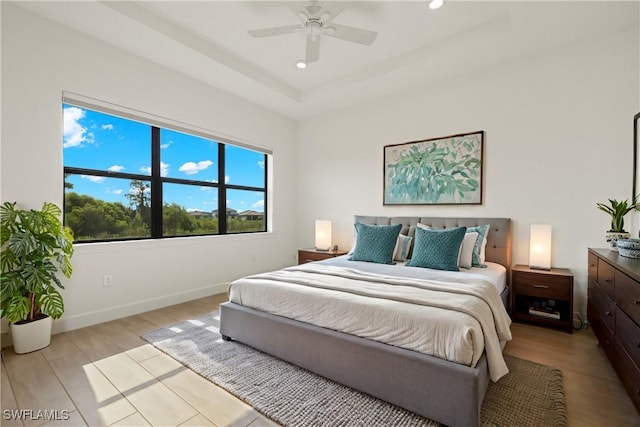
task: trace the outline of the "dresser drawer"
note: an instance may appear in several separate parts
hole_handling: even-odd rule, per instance
[[[636,408],[640,411],[640,371],[630,358],[620,343],[616,342],[615,347],[615,360],[614,367],[619,377]]]
[[[587,310],[590,324],[594,333],[598,340],[599,344],[611,362],[614,362],[615,344],[615,339],[611,332],[607,328],[598,316],[592,313],[593,308],[591,304],[589,304]]]
[[[597,269],[597,282],[602,288],[610,297],[610,298],[615,299],[615,295],[614,291],[615,287],[615,270],[612,266],[598,258]]]
[[[589,280],[588,291],[588,313],[590,321],[596,317],[608,328],[609,333],[613,334],[615,330],[615,302],[609,298],[596,282]]]
[[[571,277],[553,276],[552,275],[544,276],[542,281],[540,274],[531,274],[523,272],[518,272],[514,277],[515,294],[520,294],[549,299],[569,299],[571,296],[573,282]]]
[[[640,324],[640,284],[623,273],[617,271],[615,276],[616,286],[616,302],[635,322]]]
[[[615,335],[618,341],[622,346],[633,361],[638,366],[640,366],[640,327],[632,320],[618,307],[616,310],[616,326]]]
[[[588,278],[592,279],[597,281],[598,265],[598,260],[597,256],[591,253],[588,253]]]

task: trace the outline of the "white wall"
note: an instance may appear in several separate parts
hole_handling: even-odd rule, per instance
[[[68,91],[191,124],[273,149],[273,189],[270,211],[273,219],[273,232],[261,235],[223,236],[98,244],[76,245],[73,259],[74,273],[64,292],[66,313],[54,326],[54,331],[67,330],[207,295],[226,291],[226,282],[244,275],[294,264],[296,231],[291,225],[296,223],[296,151],[297,123],[272,112],[120,50],[26,11],[15,4],[2,2],[2,98],[1,201],[17,201],[25,208],[39,208],[45,200],[62,205],[63,200],[61,92]],[[109,288],[102,287],[102,276],[107,273],[113,275],[114,285]]]
[[[528,264],[529,225],[533,223],[550,223],[553,227],[552,266],[569,268],[575,273],[576,310],[585,311],[587,280],[587,247],[605,247],[604,234],[610,223],[609,217],[595,207],[596,202],[630,197],[632,181],[632,119],[640,109],[638,27],[605,37],[583,42],[488,68],[459,78],[441,81],[381,100],[307,120],[300,124],[299,145],[299,245],[313,245],[313,220],[328,219],[333,221],[335,243],[346,248],[353,242],[352,219],[354,214],[389,216],[499,216],[513,218],[513,263]],[[383,206],[383,146],[477,130],[485,130],[483,205],[478,206]]]

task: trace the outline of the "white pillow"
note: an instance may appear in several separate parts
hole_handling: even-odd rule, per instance
[[[487,239],[486,234],[485,236],[482,243],[479,255],[480,263],[483,264],[485,263],[485,248],[487,243]]]
[[[401,233],[398,237],[394,251],[393,260],[402,262],[406,261],[408,256],[411,245],[412,238],[402,234]]]
[[[466,233],[461,246],[458,262],[459,267],[469,269],[472,267],[472,256],[475,243],[480,233],[474,232]]]

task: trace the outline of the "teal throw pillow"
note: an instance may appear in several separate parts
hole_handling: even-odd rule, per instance
[[[467,232],[476,232],[479,234],[477,239],[475,243],[472,255],[472,266],[483,268],[488,268],[484,263],[483,265],[480,255],[482,251],[482,246],[487,235],[489,230],[490,225],[481,225],[467,228]]]
[[[412,258],[407,264],[409,266],[429,268],[433,269],[451,271],[459,271],[458,264],[458,257],[461,245],[466,233],[466,226],[440,230],[416,228],[416,233]]]
[[[362,261],[386,264],[392,264],[395,246],[403,224],[389,225],[369,225],[357,222],[355,225],[357,235],[355,249],[350,258],[353,261]]]

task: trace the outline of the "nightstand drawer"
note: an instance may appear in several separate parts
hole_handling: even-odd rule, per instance
[[[315,253],[305,252],[299,254],[299,263],[304,263],[308,262],[324,260],[331,257],[326,254],[319,253]]]
[[[302,264],[315,261],[319,261],[347,254],[347,251],[337,249],[328,251],[319,251],[315,249],[298,249],[298,263]]]
[[[571,297],[572,285],[572,278],[568,277],[556,276],[549,275],[543,276],[538,274],[522,273],[520,272],[515,275],[514,280],[515,292],[518,294],[528,295],[548,299],[567,299]]]

